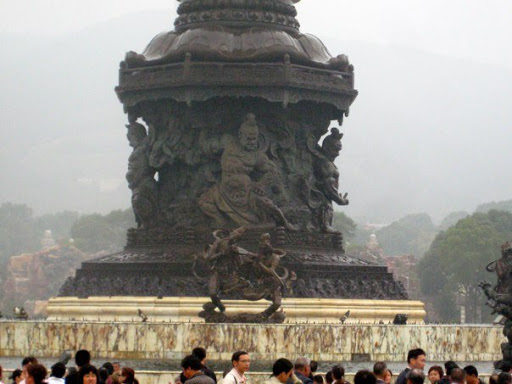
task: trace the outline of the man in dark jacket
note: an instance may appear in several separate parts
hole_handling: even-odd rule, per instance
[[[406,378],[408,373],[413,369],[418,369],[423,371],[426,363],[426,354],[424,350],[419,348],[415,349],[409,351],[407,357],[408,367],[403,371],[399,375],[395,383],[396,384],[406,384],[407,380]]]
[[[297,378],[304,384],[313,384],[313,383],[312,379],[308,378],[311,371],[310,364],[310,360],[306,357],[300,357],[295,361],[294,368],[294,373]]]
[[[217,381],[215,373],[207,367],[206,362],[207,361],[205,348],[199,347],[195,347],[192,352],[192,355],[197,357],[200,360],[201,364],[201,370],[202,372],[213,380],[215,384],[217,383]],[[183,371],[180,375],[180,379],[181,383],[186,383],[187,379],[183,373]]]

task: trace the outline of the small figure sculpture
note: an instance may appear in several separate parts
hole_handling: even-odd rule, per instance
[[[498,280],[496,285],[493,289],[489,282],[482,282],[480,285],[488,299],[487,303],[493,310],[493,312],[503,316],[506,320],[504,326],[503,333],[509,342],[501,344],[503,359],[495,363],[495,367],[500,370],[503,364],[512,364],[512,245],[508,242],[502,245],[501,250],[502,258],[491,263],[485,269],[490,272],[496,272]]]
[[[335,232],[332,228],[333,214],[333,208],[332,203],[333,201],[339,205],[348,205],[349,202],[347,198],[348,194],[343,195],[338,191],[339,183],[339,172],[334,162],[342,148],[341,140],[344,135],[336,128],[332,128],[330,135],[325,138],[319,150],[309,148],[315,156],[315,176],[317,181],[316,188],[321,201],[317,205],[318,207],[315,213],[320,229],[324,232]]]
[[[222,174],[220,183],[215,185],[201,196],[198,201],[199,206],[205,215],[215,220],[216,227],[225,227],[232,223],[239,225],[256,225],[271,221],[274,221],[276,225],[294,229],[293,225],[289,223],[282,212],[266,194],[265,190],[270,186],[275,189],[279,189],[277,169],[275,165],[259,147],[258,143],[259,137],[259,130],[254,114],[247,114],[245,122],[240,126],[238,141],[226,136],[222,142],[210,145],[202,144],[207,152],[222,151],[221,166]]]
[[[126,177],[129,187],[132,191],[132,205],[138,227],[143,228],[150,227],[155,224],[155,220],[157,204],[157,184],[154,178],[155,170],[149,165],[149,144],[146,129],[142,124],[136,122],[136,117],[129,115],[129,124],[125,126],[128,128],[127,136],[128,140],[133,150],[129,158],[128,165],[128,170]]]

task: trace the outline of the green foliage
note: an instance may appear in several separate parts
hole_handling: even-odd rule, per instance
[[[354,236],[357,228],[357,225],[352,219],[342,212],[335,212],[333,219],[333,227],[334,229],[343,233],[344,240],[347,241],[351,240]]]
[[[449,214],[444,218],[439,226],[439,230],[446,230],[452,226],[453,226],[460,220],[470,215],[468,212],[462,211],[456,211]]]
[[[386,255],[400,255],[411,254],[417,257],[422,257],[428,248],[437,231],[431,219],[426,213],[421,214],[414,214],[408,215],[376,232],[377,238]]]
[[[437,235],[433,241],[428,251],[418,265],[417,269],[422,293],[431,298],[435,309],[442,321],[457,321],[459,316],[455,301],[457,296],[461,297],[473,309],[467,312],[470,321],[478,306],[486,313],[478,282],[495,278],[485,270],[485,266],[492,261],[500,257],[500,246],[512,235],[512,214],[507,212],[494,210],[487,213],[476,213],[459,221],[453,226]]]
[[[101,251],[115,252],[123,248],[126,242],[126,235],[127,229],[135,225],[133,211],[129,209],[122,211],[113,211],[105,216],[98,214],[85,215],[79,218],[74,224],[71,229],[71,235],[74,240],[76,247],[85,252],[94,253]]]
[[[496,202],[492,202],[479,205],[476,210],[476,212],[485,213],[490,211],[491,210],[495,210],[506,211],[512,213],[512,200],[506,200],[504,201]]]

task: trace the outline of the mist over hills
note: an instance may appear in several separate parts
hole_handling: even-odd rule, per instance
[[[400,47],[325,38],[318,33],[333,54],[346,53],[356,68],[356,87],[360,92],[342,129],[344,149],[338,161],[341,171],[340,190],[349,192],[351,205],[344,210],[348,215],[372,221],[388,222],[412,212],[426,212],[438,219],[451,211],[462,210],[472,211],[479,203],[510,198],[512,183],[506,154],[512,138],[511,121],[507,108],[512,96],[512,72],[506,69],[473,61],[435,55]],[[4,54],[0,63],[1,82],[0,101],[2,108],[0,128],[6,143],[0,149],[0,161],[2,165],[0,202],[27,203],[40,213],[69,209],[84,212],[104,212],[130,206],[130,194],[124,178],[130,149],[125,137],[126,118],[113,89],[117,84],[119,63],[129,49],[141,52],[154,35],[173,26],[169,14],[147,12],[122,17],[58,38],[34,39],[0,34]]]

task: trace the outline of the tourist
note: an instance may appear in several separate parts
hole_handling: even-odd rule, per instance
[[[270,379],[264,383],[266,384],[283,384],[287,382],[293,373],[293,365],[290,360],[283,358],[279,358],[281,359],[276,360],[272,368],[272,375]]]
[[[414,368],[407,373],[406,378],[406,383],[409,384],[423,384],[425,380],[425,374],[424,374],[422,369]]]
[[[345,370],[343,366],[339,364],[334,366],[333,367],[331,371],[332,371],[333,379],[334,379],[333,383],[336,384],[348,384],[348,382],[346,382],[344,378],[345,374]]]
[[[500,372],[497,379],[497,384],[512,384],[512,377],[510,373],[506,372]]]
[[[504,372],[511,373],[512,369],[512,365],[510,365],[510,364],[505,362],[501,364],[501,371]]]
[[[68,373],[65,379],[65,384],[82,384],[82,379],[79,380],[79,376],[81,368],[90,365],[91,357],[89,351],[85,350],[78,350],[75,355],[75,363],[77,368],[77,372]],[[95,367],[94,368],[96,376],[98,376],[98,373]]]
[[[111,384],[120,384],[119,378],[121,373],[122,372],[115,372],[110,376]]]
[[[428,373],[428,379],[430,383],[430,384],[434,384],[440,380],[444,377],[444,372],[442,367],[440,366],[433,366],[429,368]]]
[[[188,355],[182,360],[181,364],[182,370],[188,384],[214,384],[213,379],[205,374],[201,369],[201,360],[197,356],[193,355]],[[130,382],[126,384],[131,384]]]
[[[19,369],[15,369],[8,378],[11,380],[11,384],[18,384],[22,381],[23,377],[22,378],[23,372],[23,371]]]
[[[0,364],[0,384],[3,384],[2,380],[3,372],[2,366]]]
[[[132,368],[128,367],[124,367],[121,369],[121,373],[119,377],[119,382],[123,384],[139,384],[138,380],[135,377],[135,372]]]
[[[444,363],[445,369],[445,376],[444,376],[439,380],[438,384],[449,384],[452,382],[451,378],[451,374],[454,368],[455,369],[460,367],[453,361],[449,360]]]
[[[201,371],[208,376],[214,380],[214,383],[217,383],[217,379],[215,373],[206,366],[206,352],[205,348],[199,347],[197,347],[192,350],[192,355],[198,357],[201,362]],[[183,384],[184,383],[185,383],[187,379],[186,378],[182,372],[180,375],[179,382]]]
[[[27,365],[27,374],[25,380],[27,384],[43,384],[47,374],[47,369],[43,365],[36,363],[31,363]]]
[[[376,379],[377,384],[385,384],[385,377],[388,371],[387,366],[385,362],[376,362],[373,367],[373,372],[376,377],[377,381]]]
[[[51,373],[49,378],[47,381],[48,384],[64,384],[65,382],[64,378],[63,378],[66,372],[66,368],[64,364],[61,362],[56,362],[51,368]]]
[[[498,380],[498,374],[496,373],[494,373],[490,375],[489,380],[489,384],[497,384]]]
[[[405,370],[400,373],[397,379],[395,384],[406,384],[406,377],[410,370],[415,369],[423,370],[426,363],[426,354],[422,349],[418,348],[417,349],[413,349],[408,352],[407,360],[408,366]]]
[[[300,357],[295,361],[294,368],[294,373],[297,378],[304,384],[311,384],[314,382],[309,377],[310,371],[311,373],[310,361],[311,360],[306,357]]]
[[[109,371],[103,366],[98,369],[99,384],[107,384],[109,377]]]
[[[386,370],[386,374],[385,372],[384,380],[385,384],[391,384],[393,375],[393,373],[389,368],[387,369]]]
[[[22,384],[26,384],[25,379],[26,381],[27,374],[27,370],[29,365],[38,363],[38,361],[35,357],[31,356],[29,356],[22,359],[22,380],[19,382]]]
[[[463,369],[459,368],[453,368],[450,375],[451,381],[452,384],[464,384],[466,380],[466,373]]]
[[[232,356],[231,362],[233,367],[223,380],[223,384],[247,384],[247,379],[244,374],[249,370],[250,366],[250,359],[249,354],[245,351],[236,351]]]
[[[108,377],[106,381],[106,384],[112,384],[112,376],[114,372],[114,365],[110,362],[105,362],[102,366],[102,368],[106,369],[108,373]]]
[[[98,384],[99,382],[98,370],[95,366],[88,364],[83,366],[82,366],[78,372],[77,378],[76,379],[78,384]]]
[[[463,368],[466,374],[466,383],[469,384],[483,384],[482,380],[478,377],[478,371],[475,366],[471,365],[469,365]]]
[[[316,374],[316,372],[318,368],[318,363],[317,361],[311,360],[310,363],[310,373],[309,377],[313,380],[313,378]]]
[[[113,362],[114,373],[116,373],[120,374],[121,372],[121,367],[122,369],[120,362]]]
[[[323,377],[324,376],[317,374],[319,375],[314,375],[312,379],[313,380],[313,384],[325,384]]]
[[[332,370],[331,370],[327,372],[325,378],[326,384],[332,384],[334,381]]]
[[[375,376],[371,371],[367,370],[359,370],[354,377],[354,384],[376,384],[377,380]]]

